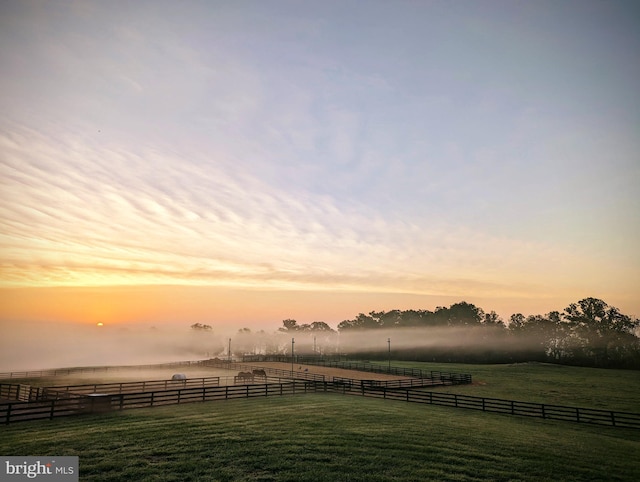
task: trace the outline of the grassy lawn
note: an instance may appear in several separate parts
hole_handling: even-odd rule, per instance
[[[640,371],[603,369],[536,363],[528,363],[493,365],[445,364],[413,362],[392,362],[393,366],[402,366],[449,372],[470,373],[473,378],[473,385],[440,388],[436,390],[452,393],[559,405],[576,406],[617,411],[640,412]]]
[[[81,481],[157,480],[162,481],[223,481],[246,480],[279,481],[381,481],[466,480],[523,481],[640,480],[640,464],[636,461],[640,448],[640,431],[511,417],[457,409],[330,394],[306,395],[201,403],[56,419],[52,421],[19,423],[0,428],[0,452],[4,455],[79,455]]]

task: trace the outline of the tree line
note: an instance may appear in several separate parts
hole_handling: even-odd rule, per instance
[[[231,340],[221,339],[213,343],[215,336],[210,325],[196,323],[190,326],[194,332],[210,334],[212,356],[227,357],[230,347],[233,354],[269,354],[290,355],[293,349],[296,355],[347,355],[367,359],[386,359],[391,356],[399,360],[472,363],[508,363],[533,361],[607,368],[625,368],[640,369],[640,320],[621,313],[619,309],[597,298],[586,298],[568,306],[562,312],[554,311],[541,315],[512,314],[506,322],[493,311],[487,312],[473,304],[464,301],[432,310],[406,310],[372,311],[367,314],[360,313],[354,318],[340,322],[335,330],[322,320],[300,325],[295,319],[282,320],[282,325],[276,332],[268,333],[263,330],[253,332],[247,328],[240,329]]]
[[[394,351],[393,357],[427,361],[492,363],[536,361],[609,368],[631,368],[640,369],[640,321],[622,313],[616,308],[599,299],[586,298],[568,306],[563,312],[553,311],[544,315],[525,316],[520,313],[513,314],[506,323],[493,311],[488,313],[472,304],[465,302],[456,303],[448,307],[439,307],[434,310],[393,310],[360,314],[351,320],[344,320],[337,326],[340,333],[387,329],[430,328],[465,328],[458,331],[460,338],[458,343],[449,343],[445,346],[426,346]],[[361,353],[374,358],[376,353]]]

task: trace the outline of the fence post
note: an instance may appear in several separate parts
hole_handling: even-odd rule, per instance
[[[543,403],[541,406],[542,418],[545,419],[546,419],[545,405]]]
[[[155,392],[151,392],[151,395],[150,406],[153,406],[154,402],[154,396]]]
[[[580,420],[580,415],[579,408],[576,407],[576,420],[579,424]]]
[[[611,413],[611,421],[613,426],[615,427],[616,425],[615,416],[615,412],[611,411],[613,412],[609,412]]]
[[[10,419],[12,404],[8,404],[7,408],[6,419],[6,424],[8,424],[10,423]]]
[[[202,390],[202,400],[205,401],[206,397],[206,389],[203,385]]]
[[[54,415],[55,404],[55,400],[52,400],[51,403],[50,419],[53,419]]]

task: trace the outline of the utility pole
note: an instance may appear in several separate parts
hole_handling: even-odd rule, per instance
[[[291,359],[291,368],[292,376],[293,378],[294,368],[294,348],[295,340],[293,337],[291,342],[292,346]]]
[[[228,343],[228,361],[230,364],[231,360],[231,338],[229,338]]]
[[[315,356],[316,353],[316,336],[314,336],[314,348],[313,350]]]
[[[390,355],[391,351],[390,349],[391,343],[390,338],[388,338],[388,369],[389,373],[391,372],[390,367]]]

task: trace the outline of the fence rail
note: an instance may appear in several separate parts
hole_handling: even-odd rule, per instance
[[[210,386],[129,393],[104,394],[94,395],[82,395],[67,393],[67,398],[63,398],[33,402],[20,402],[0,403],[0,424],[7,424],[20,421],[50,419],[63,416],[75,415],[85,413],[96,413],[127,409],[151,407],[157,406],[231,399],[301,394],[317,390],[312,382],[293,380],[289,380],[281,383],[250,384],[244,385]]]
[[[113,370],[132,369],[150,369],[178,367],[195,365],[199,365],[201,361],[179,361],[175,362],[141,365],[99,366],[77,367],[49,369],[26,371],[0,372],[0,380],[6,380],[18,378],[37,378],[53,376],[66,375],[77,373],[97,372],[101,372]]]
[[[418,403],[477,410],[486,412],[628,428],[640,429],[640,413],[618,412],[596,409],[543,404],[427,391],[416,388],[377,386],[354,380],[349,383],[318,381],[291,380],[275,382],[267,380],[262,384],[257,383],[241,385],[211,386],[146,391],[132,393],[124,392],[112,394],[77,394],[70,392],[62,392],[66,398],[28,402],[0,403],[0,423],[6,424],[20,421],[45,419],[82,413],[89,413],[187,403],[243,398],[291,395],[312,392],[327,392],[347,394]]]
[[[529,402],[470,396],[413,389],[400,390],[383,387],[373,387],[362,385],[359,391],[346,391],[338,389],[337,392],[358,394],[365,396],[395,400],[477,410],[486,412],[533,417],[552,420],[558,420],[628,428],[640,429],[640,413],[620,412],[586,408],[544,404]]]
[[[294,356],[294,363],[345,369],[376,373],[380,373],[420,378],[427,378],[447,380],[452,382],[452,384],[468,384],[472,383],[472,376],[468,374],[455,373],[425,370],[417,368],[397,367],[366,362],[347,361],[333,358],[323,358],[315,356],[298,355],[300,356]],[[256,355],[243,357],[243,361],[260,362],[291,362],[291,357],[279,355]]]
[[[201,366],[205,366],[243,371],[264,370],[267,374],[277,376],[282,378],[306,380],[311,381],[317,381],[321,382],[325,381],[325,376],[306,372],[279,369],[234,362],[229,362],[222,360],[211,359],[198,362]]]
[[[323,376],[314,376],[309,379],[291,379],[292,371],[263,368],[270,376],[248,384],[219,386],[219,377],[209,377],[175,382],[167,380],[83,385],[41,388],[22,384],[0,383],[0,399],[24,400],[0,403],[0,425],[27,420],[38,420],[77,414],[185,403],[314,392],[331,392],[475,410],[494,413],[640,429],[640,413],[620,412],[596,409],[555,405],[427,391],[419,388],[439,385],[460,383],[459,378],[446,376],[395,380],[360,380],[335,377],[333,382],[325,381]],[[225,366],[231,369],[245,370],[259,368],[236,363],[203,361],[197,363],[209,366]],[[313,376],[312,374],[294,372],[295,377]],[[110,394],[97,393],[109,390],[118,391]],[[179,387],[171,386],[171,382],[185,385]],[[196,386],[186,385],[189,381]]]
[[[72,392],[78,394],[113,393],[136,392],[167,389],[174,388],[190,388],[220,385],[220,377],[205,377],[201,378],[192,378],[181,380],[157,380],[133,382],[118,382],[95,384],[91,384],[60,386],[47,387],[43,389],[43,397],[47,398],[47,394],[58,392]]]
[[[334,376],[333,381],[335,385],[342,387],[343,390],[346,386],[350,390],[356,390],[363,386],[373,388],[401,389],[425,387],[446,386],[455,385],[452,381],[446,378],[413,378],[390,380],[378,380],[356,379],[338,377]]]
[[[84,396],[72,396],[65,398],[55,400],[31,402],[22,402],[0,403],[0,423],[6,424],[20,421],[50,419],[56,417],[74,415],[82,412],[86,404]]]
[[[42,388],[23,384],[0,383],[0,399],[22,401],[34,401],[40,398]]]

